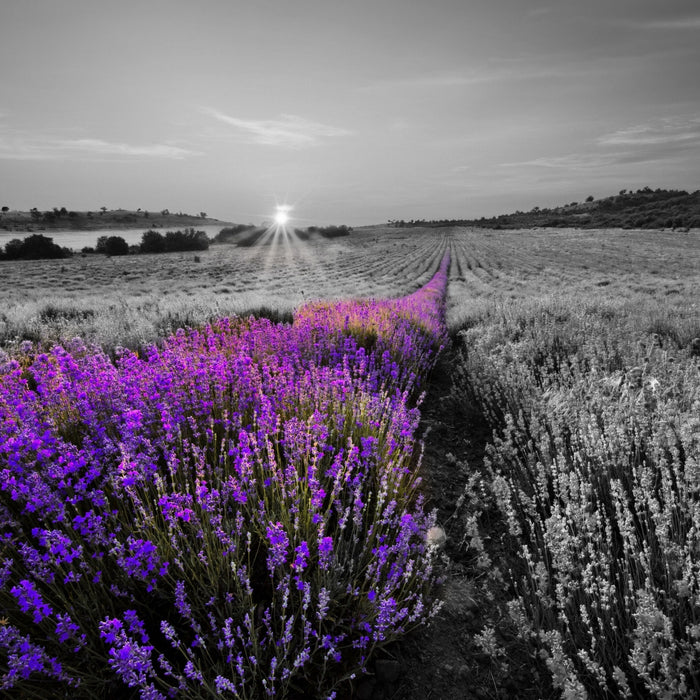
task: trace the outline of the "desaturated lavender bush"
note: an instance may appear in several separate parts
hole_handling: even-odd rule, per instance
[[[435,515],[426,513],[418,489],[418,454],[413,450],[419,413],[409,398],[445,340],[443,310],[448,262],[446,258],[430,284],[405,300],[357,303],[358,312],[375,318],[376,347],[366,348],[345,319],[354,305],[326,306],[321,320],[302,308],[293,324],[275,324],[266,319],[224,319],[203,328],[182,330],[140,353],[122,349],[115,363],[99,348],[77,340],[45,351],[26,341],[14,357],[0,357],[0,686],[8,697],[45,697],[47,686],[66,696],[168,698],[330,696],[365,666],[373,650],[428,619],[437,607],[432,598],[434,551],[425,541]]]
[[[502,572],[513,582],[517,594],[510,609],[525,638],[534,641],[551,672],[553,684],[566,697],[685,698],[700,693],[700,407],[700,365],[685,346],[664,342],[645,320],[643,309],[630,319],[615,304],[567,303],[534,303],[495,309],[462,333],[463,362],[455,382],[456,399],[477,404],[495,430],[487,458],[491,494],[505,523],[505,541],[512,553],[511,570]]]

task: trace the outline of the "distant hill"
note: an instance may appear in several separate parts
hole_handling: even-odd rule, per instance
[[[56,207],[51,210],[41,211],[35,208],[27,212],[10,210],[0,213],[0,230],[12,231],[75,230],[133,229],[142,227],[146,229],[165,228],[183,228],[207,225],[227,225],[231,223],[208,217],[205,212],[195,215],[180,212],[172,213],[167,209],[154,212],[140,209],[134,210],[117,209],[113,210],[102,208],[92,211],[77,212],[68,210],[64,207]]]
[[[512,229],[550,227],[603,229],[608,228],[679,229],[700,228],[700,190],[690,193],[680,190],[665,190],[646,187],[635,191],[623,190],[617,195],[596,199],[591,196],[582,202],[575,202],[554,208],[534,208],[528,212],[517,211],[488,218],[472,219],[392,221],[394,226],[442,226],[463,225],[496,229]]]

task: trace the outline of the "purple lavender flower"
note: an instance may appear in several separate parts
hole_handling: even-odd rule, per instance
[[[18,603],[20,610],[25,613],[31,613],[33,618],[34,623],[38,623],[52,614],[51,606],[44,602],[41,595],[36,589],[35,584],[27,579],[22,579],[18,585],[11,588],[11,592],[16,599]]]
[[[295,559],[292,565],[292,568],[297,571],[301,571],[306,568],[309,556],[310,556],[308,545],[306,541],[302,541],[295,549],[296,555]]]
[[[266,532],[269,542],[269,546],[267,558],[267,567],[271,575],[277,566],[282,566],[286,563],[286,559],[289,546],[289,542],[286,533],[282,524],[279,521],[273,524],[268,524]]]
[[[318,547],[319,551],[319,564],[322,569],[328,569],[331,564],[333,555],[333,538],[330,536],[324,536],[319,541]]]
[[[111,619],[107,619],[101,622],[99,626],[100,632],[100,637],[108,644],[113,644],[116,642],[117,638],[123,631],[123,626],[120,620],[113,618]]]

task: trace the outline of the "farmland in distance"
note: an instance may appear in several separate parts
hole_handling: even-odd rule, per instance
[[[455,227],[451,229],[373,227],[355,230],[351,235],[336,240],[282,241],[278,244],[252,247],[213,246],[196,257],[185,253],[107,258],[100,256],[74,257],[68,260],[16,261],[1,263],[3,307],[0,311],[0,344],[5,345],[23,336],[36,340],[81,334],[104,344],[135,345],[153,340],[180,325],[197,324],[215,317],[267,307],[287,313],[307,300],[399,296],[414,291],[429,278],[446,249],[450,251],[452,260],[448,293],[448,323],[453,330],[489,303],[568,295],[640,305],[649,313],[656,304],[676,308],[697,295],[699,286],[700,236],[697,232],[608,230],[604,231],[562,230],[495,231]]]

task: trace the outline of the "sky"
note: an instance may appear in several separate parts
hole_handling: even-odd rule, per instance
[[[471,218],[566,203],[647,186],[695,191],[700,186],[700,5],[697,0],[168,0],[4,0],[0,6],[0,204],[15,209],[64,207],[80,211],[113,208],[183,211],[241,223],[260,223],[285,204],[295,225],[374,224],[393,219]]]

